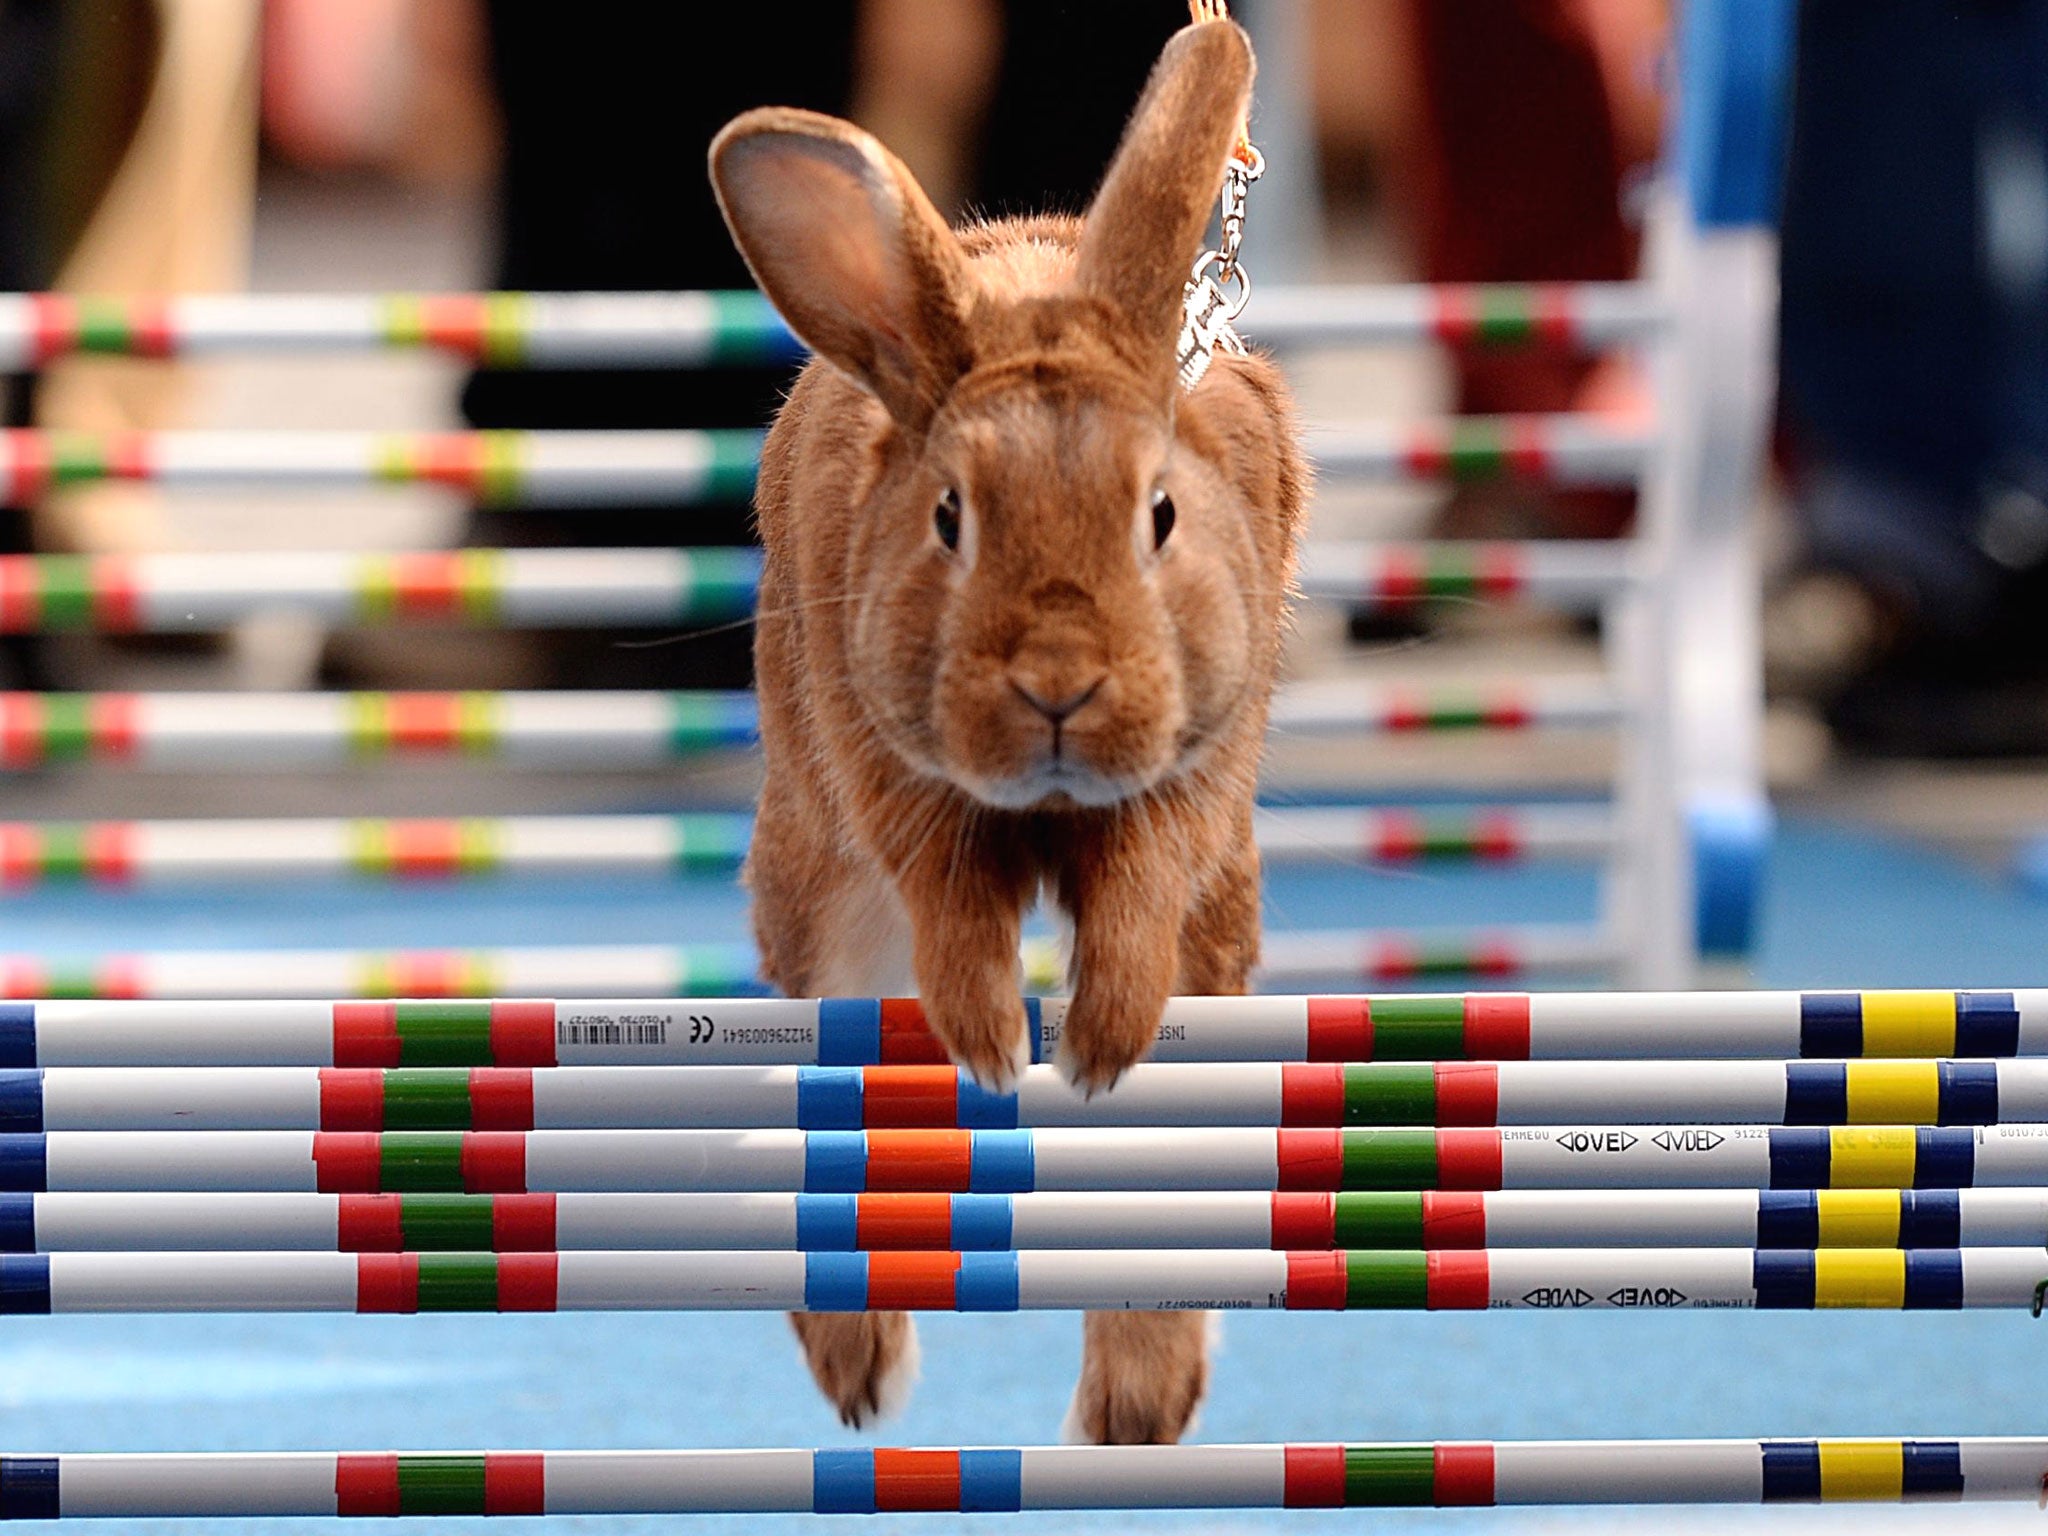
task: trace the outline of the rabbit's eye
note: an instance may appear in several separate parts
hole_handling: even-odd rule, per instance
[[[1176,509],[1170,496],[1161,488],[1154,491],[1152,499],[1152,513],[1155,550],[1162,549],[1176,524]]]
[[[960,536],[960,501],[957,491],[949,486],[942,494],[933,513],[934,528],[940,540],[948,550],[957,550]]]

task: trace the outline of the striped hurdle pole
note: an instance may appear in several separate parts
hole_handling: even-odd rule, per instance
[[[1624,1505],[1748,1505],[1981,1501],[2036,1502],[2048,1477],[2048,1438],[1959,1438],[1389,1443],[913,1449],[174,1453],[72,1453],[0,1456],[0,1519],[475,1515],[875,1513]]]
[[[701,547],[672,549],[470,549],[390,553],[270,551],[81,556],[0,555],[0,632],[93,631],[112,633],[212,631],[285,607],[332,624],[459,623],[473,626],[556,627],[698,623],[746,617],[756,602],[761,557],[758,549]],[[1392,609],[1433,601],[1531,601],[1572,611],[1593,612],[1629,588],[1632,578],[1627,548],[1610,541],[1526,543],[1310,543],[1303,548],[1300,587],[1308,597]]]
[[[1490,1127],[1703,1121],[1734,1125],[2048,1125],[2048,1061],[1338,1063],[1140,1063],[1106,1092],[1075,1089],[1052,1065],[1026,1068],[1016,1092],[992,1093],[954,1066],[642,1066],[623,1074],[614,1067],[72,1067],[0,1069],[0,1132],[208,1130],[449,1130],[1049,1128],[1054,1127]]]
[[[628,1001],[607,998],[335,1001],[41,1001],[0,1004],[0,1067],[342,1066],[547,1067],[562,1065],[930,1065],[946,1061],[916,999],[668,998]],[[1170,999],[1149,1056],[1154,1062],[1544,1060],[2004,1057],[2048,1055],[2048,990],[1925,992],[1474,993],[1470,994]],[[1033,1062],[1051,1061],[1059,1046],[1068,1005],[1064,998],[1024,999],[1025,1029]]]
[[[999,1194],[1086,1191],[1770,1190],[2023,1188],[2048,1185],[2048,1139],[2035,1127],[1791,1127],[1595,1125],[1512,1129],[1349,1128],[1345,1129],[1157,1128],[872,1131],[692,1130],[310,1132],[306,1131],[60,1131],[0,1134],[0,1191],[430,1193],[911,1192]]]
[[[1627,486],[1639,482],[1657,445],[1653,428],[1632,418],[1573,414],[1540,416],[1462,417],[1431,421],[1387,422],[1341,427],[1312,427],[1305,435],[1305,446],[1319,478],[1392,482],[1524,480],[1563,486]]]
[[[402,553],[226,552],[123,555],[0,555],[0,633],[83,631],[130,633],[209,632],[285,608],[330,624],[368,626],[411,622],[534,628],[698,624],[745,619],[755,607],[762,555],[756,549],[703,547],[682,549],[472,549]]]
[[[1269,716],[1270,730],[1279,735],[1318,735],[1351,733],[1400,734],[1470,730],[1512,731],[1609,729],[1625,723],[1628,713],[1622,699],[1603,682],[1590,679],[1543,679],[1423,685],[1338,678],[1293,684],[1275,693]]]
[[[1432,340],[1459,347],[1533,347],[1581,351],[1656,338],[1670,322],[1651,286],[1633,283],[1517,285],[1320,285],[1262,288],[1244,318],[1248,337],[1261,345],[1278,348],[1342,345],[1413,343]]]
[[[739,868],[748,847],[752,817],[735,813],[436,818],[240,818],[54,823],[0,822],[0,894],[64,884],[151,887],[218,881],[357,878],[403,882],[528,875],[598,874],[659,876],[731,873]],[[1428,861],[1513,863],[1536,859],[1597,859],[1613,848],[1613,817],[1604,807],[1540,806],[1440,810],[1355,807],[1262,809],[1254,828],[1261,857],[1267,864],[1342,863],[1405,865]]]
[[[2038,1248],[1983,1247],[1964,1249],[1741,1250],[1696,1248],[1274,1251],[1183,1249],[958,1251],[414,1253],[215,1252],[0,1254],[0,1316],[86,1313],[746,1311],[1332,1310],[1463,1311],[1620,1309],[1935,1310],[2032,1308],[2048,1277],[2048,1253]]]
[[[751,944],[546,945],[434,950],[178,950],[86,955],[0,954],[0,998],[214,999],[540,997],[578,995],[636,998],[716,997],[765,992]],[[1334,979],[1342,984],[1394,983],[1427,976],[1511,977],[1540,972],[1595,973],[1617,953],[1612,940],[1596,930],[1530,928],[1478,932],[1285,932],[1267,935],[1256,983],[1273,988]],[[1025,984],[1042,993],[1065,985],[1066,960],[1053,942],[1026,941],[1021,953]]]
[[[1532,602],[1571,612],[1594,613],[1630,589],[1636,580],[1633,557],[1627,543],[1613,540],[1498,542],[1371,543],[1310,540],[1302,546],[1298,584],[1305,597],[1361,607],[1400,609],[1433,602]]]
[[[542,692],[0,694],[0,771],[84,760],[170,771],[226,768],[271,771],[337,767],[398,755],[485,756],[512,766],[643,767],[701,751],[749,746],[756,740],[757,709],[750,692],[546,691]]]
[[[386,433],[323,431],[179,431],[97,434],[19,429],[0,433],[0,493],[12,504],[32,504],[50,489],[109,480],[146,482],[177,489],[333,490],[395,485],[439,485],[486,506],[585,506],[744,500],[751,492],[762,436],[754,431],[621,431]]]
[[[161,357],[328,350],[435,349],[488,367],[609,368],[762,365],[798,360],[804,352],[764,298],[751,291],[708,292],[184,295],[149,298],[22,294],[0,296],[0,367],[17,372],[77,354]],[[1603,293],[1581,303],[1605,310],[1614,302]]]
[[[1742,1249],[2039,1247],[2048,1242],[2048,1188],[1946,1190],[1345,1192],[813,1193],[418,1194],[57,1192],[0,1194],[0,1252],[112,1251],[527,1252],[605,1250],[986,1251],[1117,1248],[1273,1249],[1738,1248]]]

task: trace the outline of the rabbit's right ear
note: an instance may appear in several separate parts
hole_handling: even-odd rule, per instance
[[[973,281],[962,247],[904,166],[869,134],[839,119],[798,109],[766,108],[747,112],[723,128],[710,147],[710,175],[728,227],[760,286],[795,331],[813,350],[865,385],[900,423],[921,429],[971,361],[966,327]]]

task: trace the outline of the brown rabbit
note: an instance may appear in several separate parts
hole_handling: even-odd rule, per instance
[[[767,438],[756,498],[765,554],[756,655],[766,776],[748,871],[766,976],[789,995],[920,995],[932,1028],[984,1085],[1011,1087],[1028,1056],[1019,963],[1020,923],[1043,889],[1073,920],[1072,999],[1060,1047],[1064,1069],[1088,1089],[1107,1088],[1148,1050],[1170,994],[1243,992],[1259,946],[1254,790],[1307,482],[1289,397],[1278,372],[1262,358],[1222,354],[1192,393],[1178,387],[1175,356],[1185,285],[1250,94],[1252,52],[1234,24],[1199,24],[1169,42],[1087,218],[1008,221],[951,231],[897,159],[852,124],[787,108],[745,113],[712,143],[711,172],[730,229],[762,287],[815,353]],[[1205,1323],[1201,1314],[1131,1312],[1090,1315],[1074,1423],[1093,1441],[1172,1441],[1184,1430],[1206,1384]],[[884,1313],[796,1318],[813,1374],[849,1424],[881,1411],[915,1374],[915,1338],[905,1315]]]

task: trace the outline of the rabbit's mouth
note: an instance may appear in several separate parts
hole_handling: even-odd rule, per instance
[[[985,781],[967,786],[975,797],[996,808],[1011,810],[1059,809],[1063,805],[1098,808],[1117,804],[1141,792],[1144,786],[1122,776],[1102,774],[1069,756],[1050,757],[1028,773]]]

